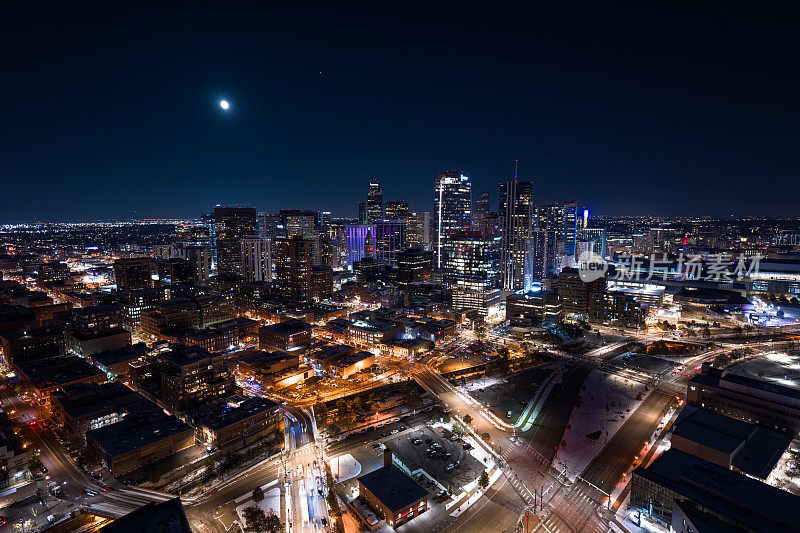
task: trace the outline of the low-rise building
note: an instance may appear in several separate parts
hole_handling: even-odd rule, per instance
[[[347,379],[359,372],[369,369],[375,362],[375,353],[364,351],[360,351],[339,358],[331,364],[331,370],[333,375],[342,379]]]
[[[561,303],[557,295],[549,291],[542,291],[523,294],[510,294],[506,300],[506,318],[514,326],[528,326],[539,327],[561,323],[563,319],[563,313]]]
[[[119,422],[86,432],[86,438],[89,451],[116,477],[173,454],[195,443],[195,430],[172,415],[168,415],[161,411],[129,416]]]
[[[428,492],[392,462],[392,453],[388,449],[384,451],[384,466],[358,478],[359,496],[363,500],[383,518],[388,526],[395,528],[424,513],[427,509],[427,502]],[[373,529],[381,523],[372,526]],[[370,522],[365,519],[366,524]]]
[[[701,372],[688,381],[686,404],[715,411],[725,415],[764,426],[779,431],[791,433],[795,439],[800,433],[800,390],[780,384],[721,371],[712,367],[709,363],[703,363]]]
[[[728,417],[711,411],[690,406],[685,406],[673,427],[671,442],[671,448],[685,452],[728,469],[736,470],[753,477],[766,480],[791,442],[791,436],[785,433],[779,433],[754,424]]]
[[[411,360],[417,358],[431,350],[433,346],[433,342],[422,338],[398,338],[396,339],[390,339],[382,343],[380,347],[381,355],[387,357],[397,357]]]
[[[151,502],[127,514],[100,528],[101,533],[187,533],[192,533],[192,529],[189,523],[179,497],[177,497],[161,502]]]
[[[0,348],[5,362],[10,365],[33,360],[64,355],[66,348],[66,341],[63,328],[59,326],[46,326],[42,327],[31,327],[19,330],[0,332]]]
[[[158,412],[160,408],[139,394],[120,383],[75,383],[61,387],[51,395],[51,408],[53,419],[63,428],[66,433],[83,441],[88,431],[120,422],[128,416],[139,413]]]
[[[676,532],[685,533],[692,531],[699,533],[723,531],[800,531],[795,519],[800,513],[800,498],[788,492],[778,489],[752,478],[676,449],[670,449],[662,454],[646,468],[638,468],[632,473],[630,507],[650,517]]]
[[[268,399],[258,397],[248,398],[236,395],[203,404],[193,414],[192,418],[197,431],[197,439],[218,450],[236,450],[263,439],[272,439],[282,444],[283,417],[278,403]],[[281,437],[276,439],[277,434]]]
[[[280,350],[287,351],[303,350],[311,345],[313,326],[305,322],[295,319],[291,319],[286,321],[259,327],[259,348],[265,350]]]
[[[62,356],[25,362],[14,365],[21,379],[30,385],[35,395],[39,400],[48,401],[52,392],[67,385],[75,383],[100,383],[105,382],[107,378],[106,374],[79,356]]]
[[[139,360],[147,354],[149,350],[144,342],[140,342],[136,344],[124,346],[120,348],[97,352],[90,355],[88,360],[101,370],[106,373],[109,379],[122,378],[126,378],[129,374],[131,364]]]
[[[84,357],[87,357],[97,352],[111,350],[124,347],[131,344],[131,335],[129,331],[120,326],[110,328],[95,332],[81,331],[73,331],[68,337],[67,341],[69,349],[73,352]]]
[[[36,482],[29,470],[28,459],[28,454],[22,443],[13,430],[13,424],[9,417],[4,412],[0,412],[0,505],[4,507],[28,497],[36,493]]]

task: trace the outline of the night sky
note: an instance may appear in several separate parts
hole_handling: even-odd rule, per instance
[[[498,180],[513,176],[514,160],[519,158],[520,176],[534,178],[536,203],[573,199],[601,214],[796,215],[800,186],[800,2],[735,4],[731,3],[603,2],[545,2],[539,8],[500,3],[437,5],[398,3],[328,5],[302,11],[254,4],[202,3],[205,7],[135,3],[129,8],[114,4],[5,2],[0,10],[0,96],[0,222],[117,219],[144,217],[195,217],[217,203],[254,205],[260,210],[300,207],[353,216],[371,177],[383,179],[385,199],[405,199],[416,210],[431,209],[435,171],[455,167],[472,176],[474,191],[489,188],[495,204]],[[223,113],[217,102],[228,98],[232,109]]]

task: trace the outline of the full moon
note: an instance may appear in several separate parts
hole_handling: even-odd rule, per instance
[[[224,99],[219,102],[219,104],[220,108],[224,110],[228,110],[230,106],[229,102],[226,100]]]

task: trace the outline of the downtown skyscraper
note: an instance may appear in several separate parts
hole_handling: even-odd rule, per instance
[[[478,232],[464,231],[450,235],[446,258],[443,262],[443,281],[450,294],[450,303],[454,309],[476,309],[481,316],[486,316],[492,308],[499,304],[501,295],[497,256],[495,252],[496,248],[493,243]]]
[[[214,211],[214,228],[216,247],[217,269],[219,273],[241,273],[241,240],[257,233],[257,217],[256,208],[215,206]]]
[[[544,265],[543,272],[544,277],[555,276],[560,272],[562,268],[574,260],[577,231],[577,210],[575,202],[562,203],[554,203],[536,207],[535,214],[534,226],[538,233],[536,238],[537,244],[534,248],[534,253],[541,253],[545,256],[534,258],[534,263]]]
[[[458,232],[470,231],[472,208],[471,184],[469,177],[457,170],[448,170],[439,173],[435,179],[434,201],[435,263],[437,269],[441,269],[445,259],[446,251],[450,237]]]
[[[500,247],[500,260],[502,272],[502,289],[510,291],[525,289],[525,265],[529,251],[528,240],[530,236],[534,213],[533,198],[533,182],[516,179],[500,184],[498,196],[500,229],[501,238]]]
[[[383,192],[380,180],[370,180],[368,185],[366,209],[367,221],[372,222],[383,219]]]

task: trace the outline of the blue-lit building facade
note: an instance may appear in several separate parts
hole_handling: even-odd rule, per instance
[[[359,225],[351,225],[346,227],[345,232],[347,256],[347,266],[351,269],[354,262],[361,261],[365,257],[364,252],[368,234],[372,235],[373,243],[377,232],[377,228],[375,224],[361,224]]]

